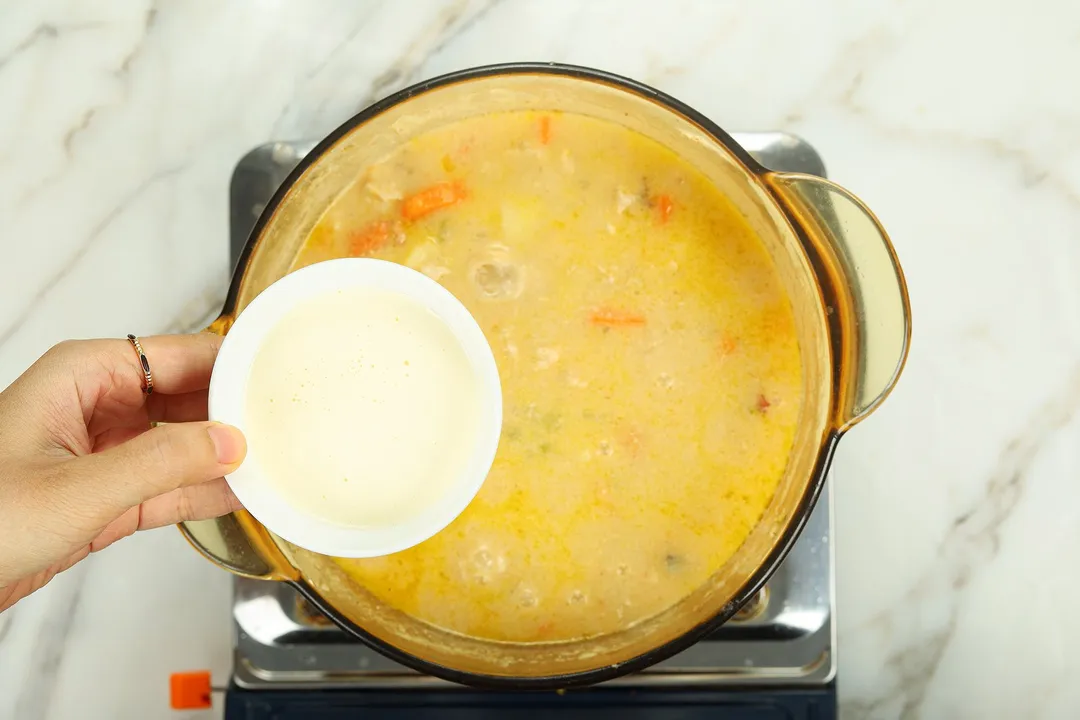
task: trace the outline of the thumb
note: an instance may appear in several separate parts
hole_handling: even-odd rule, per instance
[[[83,499],[84,507],[99,507],[109,515],[124,511],[152,498],[180,487],[203,483],[230,473],[238,467],[246,453],[246,439],[236,427],[207,421],[159,425],[113,448],[71,462],[68,466],[70,482],[67,491]]]

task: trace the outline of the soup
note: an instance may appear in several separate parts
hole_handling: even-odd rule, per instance
[[[419,136],[362,174],[319,219],[294,267],[347,255],[376,257],[406,264],[431,276],[455,294],[475,316],[494,350],[503,385],[505,422],[495,463],[477,498],[450,527],[413,549],[381,558],[338,561],[344,570],[383,602],[422,621],[468,636],[516,642],[559,641],[615,632],[667,609],[723,568],[761,517],[785,469],[802,401],[800,355],[790,303],[767,252],[734,207],[703,176],[664,146],[618,125],[574,114],[517,112],[474,117]]]

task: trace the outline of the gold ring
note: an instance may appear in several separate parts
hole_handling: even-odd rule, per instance
[[[152,374],[147,356],[144,351],[139,338],[132,334],[128,334],[127,338],[134,348],[138,355],[142,372],[143,372],[144,380],[143,390],[146,395],[152,394],[154,387]]]

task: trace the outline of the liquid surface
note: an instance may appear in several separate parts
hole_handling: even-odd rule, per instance
[[[255,358],[248,383],[246,415],[251,453],[266,476],[293,507],[342,525],[369,526],[397,524],[420,513],[444,495],[465,468],[477,439],[479,383],[464,351],[447,326],[428,309],[401,295],[363,289],[331,291],[301,303],[284,316],[266,337]]]
[[[703,176],[663,146],[620,126],[581,116],[522,112],[472,118],[416,138],[358,178],[317,223],[295,266],[346,255],[368,255],[419,268],[451,290],[475,316],[494,350],[504,389],[504,427],[496,460],[479,496],[449,528],[410,550],[383,558],[338,561],[352,577],[385,602],[429,623],[463,634],[509,641],[549,641],[611,633],[664,610],[697,588],[729,560],[761,517],[785,469],[802,400],[800,359],[792,311],[771,260],[741,215]]]

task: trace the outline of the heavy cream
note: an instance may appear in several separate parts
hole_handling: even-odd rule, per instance
[[[295,508],[338,524],[371,527],[403,523],[440,500],[463,474],[476,445],[480,428],[481,384],[461,344],[438,316],[408,297],[388,291],[354,288],[330,291],[304,301],[284,315],[267,334],[252,363],[246,394],[246,429],[250,456],[282,497]]]

